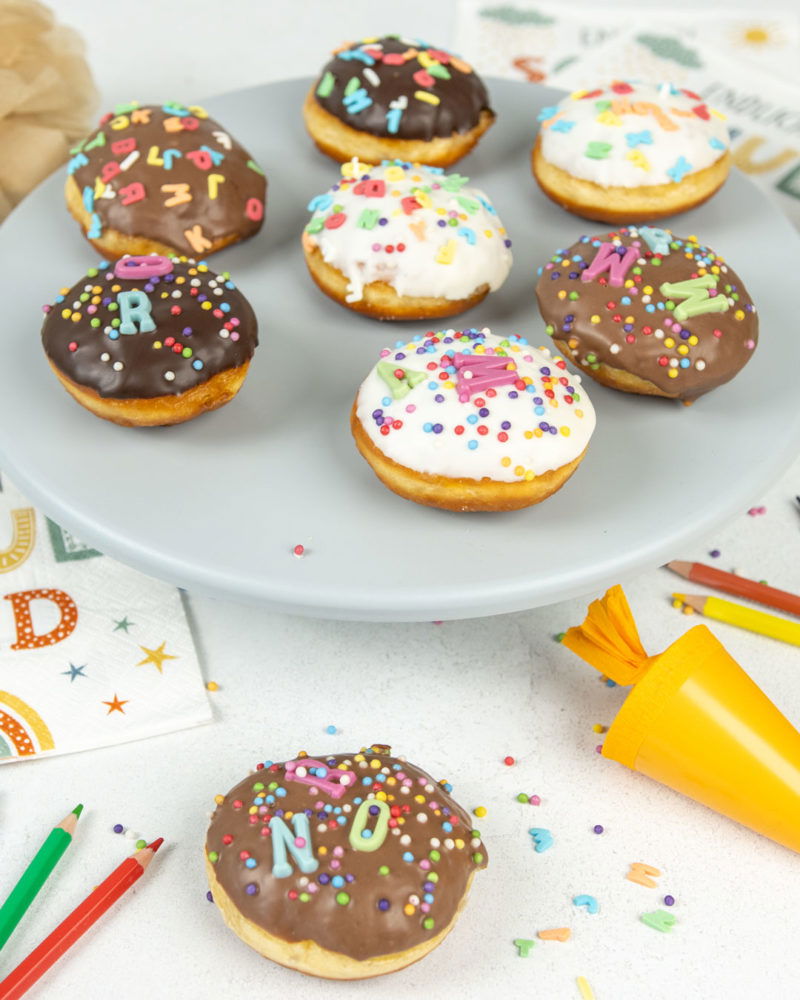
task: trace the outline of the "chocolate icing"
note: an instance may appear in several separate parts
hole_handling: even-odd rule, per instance
[[[178,252],[202,257],[216,241],[250,237],[262,226],[266,186],[265,176],[248,152],[200,107],[138,105],[134,103],[116,108],[116,115],[105,114],[99,128],[73,150],[68,169],[84,196],[84,205],[93,217],[89,234],[100,238],[103,229],[111,228],[129,236],[153,239],[173,248]],[[145,197],[122,204],[141,193],[135,185],[143,185]],[[163,185],[185,185],[164,192]],[[174,150],[181,155],[164,154],[164,150]],[[118,164],[122,170],[111,176],[117,167],[108,164]],[[180,203],[166,206],[173,199]],[[187,239],[186,230],[194,234]]]
[[[258,342],[256,318],[250,305],[225,272],[218,276],[204,264],[183,258],[171,258],[172,273],[144,279],[116,278],[114,265],[102,261],[68,291],[63,289],[49,308],[42,330],[43,349],[54,365],[74,382],[107,397],[125,399],[151,398],[182,393],[226,370],[238,367],[251,358]],[[119,334],[120,312],[117,294],[137,290],[148,296],[155,331]]]
[[[403,951],[432,938],[447,927],[456,914],[473,870],[486,866],[486,852],[465,811],[452,800],[445,782],[436,783],[426,772],[390,754],[390,748],[374,746],[357,754],[321,755],[315,759],[329,769],[354,771],[355,779],[337,799],[315,784],[286,779],[287,764],[264,765],[235,786],[216,808],[207,835],[206,848],[218,881],[245,917],[274,936],[290,942],[312,939],[323,948],[360,960]],[[304,811],[309,818],[311,848],[320,866],[305,876],[290,855],[291,875],[279,878],[272,875],[273,853],[269,823],[282,816],[291,830],[290,814]],[[361,800],[376,802],[383,796],[392,812],[384,842],[373,851],[354,849],[348,839]],[[309,767],[309,757],[295,762]],[[367,827],[377,830],[373,817]]]
[[[417,41],[394,36],[344,45],[325,66],[314,88],[317,102],[326,110],[353,128],[380,137],[427,140],[469,131],[478,123],[482,110],[491,111],[487,91],[480,77],[462,60],[439,48]],[[418,92],[429,95],[437,104],[415,96]],[[394,64],[390,60],[404,56],[402,63]],[[407,104],[400,115],[398,102]]]
[[[585,236],[565,250],[559,250],[541,271],[536,290],[540,309],[550,335],[568,347],[567,355],[590,375],[603,363],[647,379],[670,397],[691,400],[730,380],[749,360],[758,340],[758,321],[754,305],[740,278],[714,251],[692,240],[678,238],[668,231],[641,227],[624,227],[594,237]],[[718,286],[710,289],[710,297],[727,296],[728,311],[702,313],[678,321],[674,312],[686,299],[660,291],[661,285],[717,276]],[[632,245],[641,249],[618,288],[609,284],[610,273],[607,269],[586,283],[581,276],[599,252],[601,242],[617,244],[620,256]],[[665,252],[655,253],[650,244]]]

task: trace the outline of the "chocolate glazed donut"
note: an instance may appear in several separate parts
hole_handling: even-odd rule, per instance
[[[692,239],[682,239],[661,228],[630,226],[596,236],[584,236],[567,248],[558,251],[539,272],[536,294],[547,330],[567,357],[599,382],[629,392],[670,397],[690,401],[732,379],[751,357],[758,340],[757,311],[740,277],[716,252]]]
[[[452,800],[448,783],[435,781],[427,773],[390,753],[390,748],[375,745],[358,753],[300,757],[287,763],[263,765],[218,800],[205,843],[211,890],[228,923],[251,945],[274,960],[309,973],[335,978],[360,978],[391,971],[421,957],[441,940],[456,918],[476,869],[486,867],[486,852],[466,812]]]
[[[102,253],[116,257],[126,253],[184,253],[200,257],[257,233],[263,222],[266,192],[265,175],[247,151],[199,106],[186,107],[176,104],[138,106],[134,101],[103,117],[99,128],[71,151],[66,189],[68,207],[89,240]]]
[[[315,90],[316,101],[329,112],[352,127],[376,136],[426,140],[469,131],[477,124],[483,111],[491,112],[487,91],[481,79],[465,61],[451,54],[423,43],[394,36],[385,36],[370,42],[357,43],[339,50],[323,69]],[[359,94],[350,82],[359,79],[364,94]]]
[[[177,423],[228,401],[242,381],[258,341],[256,319],[252,308],[226,272],[218,275],[191,259],[153,255],[123,258],[114,265],[103,261],[69,290],[63,290],[45,310],[47,314],[42,331],[42,344],[52,368],[75,398],[101,416],[123,424]],[[184,409],[185,399],[196,398],[199,408]],[[216,384],[220,393],[205,391]]]

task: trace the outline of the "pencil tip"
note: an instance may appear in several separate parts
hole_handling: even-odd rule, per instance
[[[77,817],[75,818],[79,818],[84,808],[83,804],[78,804],[71,812]]]
[[[681,576],[687,578],[692,569],[692,565],[690,562],[682,560],[671,560],[665,564],[665,567]]]
[[[164,839],[163,837],[159,837],[158,839],[147,845],[147,847],[155,853],[160,847],[163,843]]]

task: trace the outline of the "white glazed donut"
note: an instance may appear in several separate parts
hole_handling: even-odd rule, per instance
[[[488,197],[480,190],[466,186],[468,178],[436,168],[398,161],[385,161],[377,167],[354,160],[342,165],[342,179],[327,192],[313,198],[308,206],[313,215],[302,236],[309,271],[325,293],[354,310],[387,319],[421,319],[453,315],[479,302],[489,291],[499,288],[507,277],[512,263],[511,242]]]
[[[387,487],[410,500],[452,510],[510,510],[535,504],[560,488],[581,461],[595,425],[594,408],[582,389],[580,376],[569,373],[562,358],[545,348],[534,349],[519,337],[501,338],[486,329],[429,333],[381,352],[381,359],[362,383],[354,405],[351,424],[358,448]]]
[[[539,116],[540,130],[533,152],[533,172],[546,195],[577,214],[609,221],[642,221],[685,210],[708,198],[725,180],[729,167],[729,138],[723,114],[707,106],[697,93],[666,84],[617,81],[608,86],[573,93],[554,106],[543,108]]]

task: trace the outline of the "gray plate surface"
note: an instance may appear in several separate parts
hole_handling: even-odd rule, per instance
[[[39,345],[40,307],[97,261],[63,206],[61,173],[47,180],[0,229],[4,311],[0,404],[0,464],[41,508],[83,540],[147,573],[195,590],[302,614],[364,620],[434,620],[508,612],[602,591],[605,586],[685,552],[687,545],[754,501],[797,452],[800,434],[796,292],[800,239],[785,219],[757,188],[736,172],[710,203],[667,224],[680,235],[695,234],[724,255],[744,279],[761,314],[761,344],[741,376],[691,406],[612,392],[585,379],[599,422],[585,461],[562,491],[539,506],[509,514],[452,514],[405,502],[384,488],[354,448],[347,419],[356,387],[383,347],[427,329],[423,324],[382,324],[338,307],[318,291],[307,274],[299,241],[309,198],[333,184],[338,168],[314,149],[301,124],[300,107],[309,82],[290,80],[220,97],[204,103],[265,167],[269,180],[267,222],[258,237],[210,258],[213,270],[229,270],[256,310],[263,338],[242,391],[228,407],[188,424],[168,429],[133,430],[106,423],[76,405],[54,380]],[[547,88],[492,80],[491,93],[500,118],[475,152],[456,167],[490,194],[514,241],[515,266],[506,284],[477,308],[445,324],[521,334],[537,345],[548,341],[534,300],[535,270],[554,250],[603,227],[579,220],[546,201],[531,178],[528,158],[538,110],[562,96]],[[308,551],[301,560],[291,554],[298,542]]]

